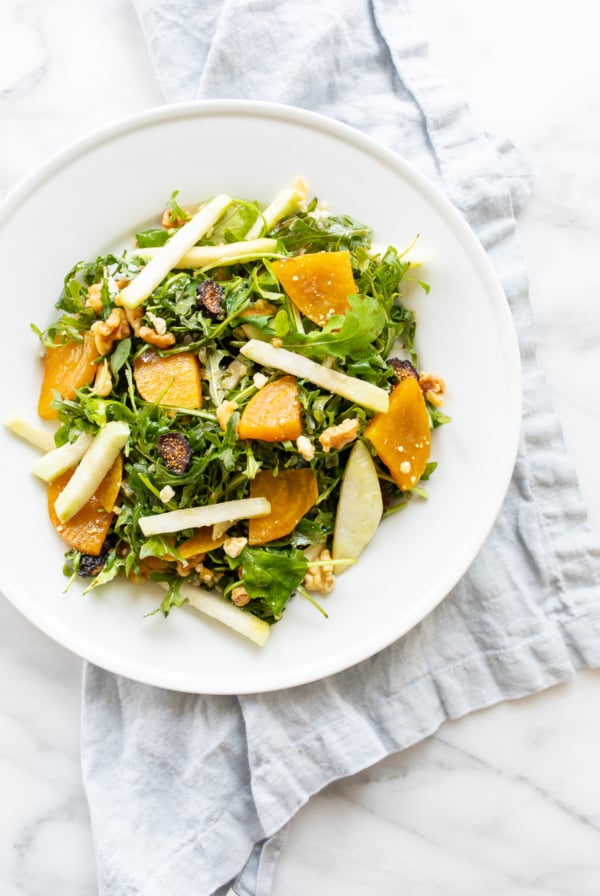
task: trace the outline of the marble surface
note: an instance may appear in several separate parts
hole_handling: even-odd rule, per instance
[[[600,672],[586,670],[570,682],[533,697],[488,709],[447,725],[427,741],[317,795],[294,820],[276,876],[273,896],[299,896],[308,892],[333,896],[397,896],[469,896],[477,894],[596,896],[600,889],[600,715]],[[600,370],[600,274],[597,262],[597,236],[600,226],[600,59],[594,3],[573,0],[565,7],[540,0],[479,3],[475,0],[414,0],[413,9],[428,33],[434,61],[464,93],[484,128],[510,134],[530,161],[535,177],[535,191],[520,220],[538,326],[539,350],[596,531],[600,533],[600,416],[596,399]],[[2,598],[0,604],[0,891],[3,896],[93,896],[96,892],[93,846],[79,764],[80,661],[39,633]],[[52,153],[84,133],[111,120],[162,101],[132,7],[126,0],[97,0],[93,5],[71,0],[2,0],[0,7],[0,196]]]

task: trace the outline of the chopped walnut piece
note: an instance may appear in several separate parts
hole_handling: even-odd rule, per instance
[[[440,407],[444,403],[445,387],[445,381],[439,376],[429,373],[420,372],[419,380],[419,384],[427,401],[428,401],[436,407]]]
[[[102,283],[94,283],[88,288],[88,292],[85,303],[85,307],[91,308],[97,314],[101,314],[103,309],[102,296],[101,298],[102,287]]]
[[[139,336],[140,330],[142,326],[142,319],[144,312],[143,307],[137,307],[132,309],[128,308],[124,309],[129,324],[135,336]],[[117,298],[116,303],[119,304],[118,297]]]
[[[175,344],[176,338],[174,334],[166,331],[166,322],[161,318],[152,314],[151,312],[147,312],[146,316],[152,322],[153,327],[142,324],[142,319],[144,315],[144,309],[139,307],[134,309],[124,308],[128,322],[136,337],[140,338],[144,341],[160,349],[167,348]]]
[[[333,565],[325,562],[323,566],[309,566],[303,580],[303,584],[309,591],[313,591],[324,594],[330,593],[335,588],[335,576],[333,570]],[[324,561],[331,560],[331,555],[328,549],[323,549],[318,556],[319,561]]]
[[[218,573],[209,567],[205,566],[203,562],[204,555],[202,555],[202,559],[199,559],[195,567],[195,570],[201,584],[208,588],[214,588],[217,583],[222,576],[222,573]]]
[[[144,341],[160,349],[167,348],[175,344],[176,338],[173,333],[168,333],[160,334],[150,327],[146,326],[140,326],[139,337]]]
[[[190,219],[190,215],[184,212],[185,217],[175,214],[175,216],[169,207],[164,212],[161,219],[161,225],[166,229],[180,227]]]
[[[176,560],[177,574],[182,577],[186,577],[192,573],[195,569],[194,565],[193,558],[192,558],[183,562]]]
[[[108,354],[112,349],[114,342],[122,340],[130,334],[130,328],[124,309],[115,307],[111,312],[108,318],[104,321],[97,321],[91,325],[91,331],[98,351],[100,355]]]
[[[106,361],[98,365],[94,381],[94,393],[100,397],[106,397],[111,393],[113,385],[113,381],[110,369]]]
[[[318,437],[323,449],[327,453],[333,449],[339,450],[354,441],[358,434],[359,422],[357,418],[350,418],[337,425],[329,427]]]
[[[243,585],[236,585],[232,590],[230,595],[233,602],[237,607],[242,607],[248,604],[251,599],[249,595]]]

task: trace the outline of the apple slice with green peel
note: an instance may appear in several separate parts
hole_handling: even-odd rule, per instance
[[[127,441],[130,431],[129,426],[123,422],[111,421],[101,428],[94,438],[68,483],[56,500],[54,508],[60,522],[65,523],[73,517],[87,502],[95,492]]]
[[[333,559],[338,561],[342,560],[355,561],[374,535],[380,523],[383,511],[383,504],[378,476],[372,456],[364,443],[356,441],[351,451],[343,475],[334,528],[332,555]],[[336,566],[336,572],[342,572],[351,562],[345,564],[338,562]]]
[[[31,469],[32,473],[46,482],[50,482],[59,477],[65,472],[78,464],[92,443],[92,436],[87,433],[81,433],[75,441],[67,443],[50,451],[34,462]]]
[[[186,529],[198,528],[226,523],[231,524],[233,521],[267,515],[272,510],[268,499],[261,497],[254,498],[246,498],[187,508],[141,517],[139,521],[139,525],[144,535],[148,537],[155,535],[172,533]]]
[[[34,424],[18,416],[10,416],[4,420],[5,426],[12,432],[39,449],[46,452],[52,451],[55,447],[54,437],[53,433]]]
[[[193,269],[206,270],[213,267],[222,266],[230,266],[242,262],[254,261],[269,256],[279,255],[277,248],[277,240],[273,239],[263,238],[213,246],[193,246],[174,264],[173,269]],[[162,248],[142,248],[136,249],[135,255],[149,261],[159,256],[162,249]]]
[[[184,225],[168,241],[140,272],[119,294],[119,304],[133,310],[147,300],[153,291],[177,264],[180,260],[219,219],[233,201],[227,194],[220,194],[205,205]]]
[[[239,349],[242,355],[263,366],[280,370],[301,379],[306,379],[316,385],[333,393],[341,395],[355,403],[384,414],[389,408],[389,394],[383,389],[370,383],[329,368],[295,352],[274,346],[270,343],[255,339],[251,339]]]
[[[185,583],[180,586],[180,594],[189,601],[190,605],[201,613],[209,616],[252,641],[260,647],[264,646],[269,636],[271,627],[268,623],[249,612],[238,607],[218,594],[206,591],[199,587]]]
[[[307,190],[294,187],[281,190],[258,217],[246,235],[246,239],[248,240],[260,237],[262,232],[268,232],[277,223],[284,218],[296,211],[300,205],[304,202],[307,197]]]

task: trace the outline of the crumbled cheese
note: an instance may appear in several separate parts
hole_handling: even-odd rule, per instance
[[[150,311],[146,311],[146,315],[147,319],[152,323],[153,328],[158,335],[163,335],[167,332],[167,328],[166,321],[162,318],[156,315]]]
[[[174,489],[169,485],[165,485],[159,493],[159,497],[162,503],[167,503],[174,497],[175,493]]]
[[[253,377],[253,382],[257,389],[261,389],[268,381],[268,377],[264,374],[260,372],[256,372]]]
[[[216,416],[222,430],[225,431],[228,423],[231,417],[238,407],[237,403],[235,401],[225,400],[216,408]]]
[[[243,537],[228,537],[223,544],[223,549],[226,555],[233,559],[239,556],[247,545],[247,538]]]
[[[309,462],[314,458],[315,452],[315,448],[312,442],[304,435],[300,435],[296,441],[297,450],[304,459]]]
[[[246,364],[235,358],[228,367],[226,374],[222,381],[223,388],[227,390],[231,390],[235,388],[246,373],[248,368]]]
[[[411,464],[409,461],[405,461],[400,464],[400,465],[399,469],[402,474],[406,474],[410,473],[411,469]]]

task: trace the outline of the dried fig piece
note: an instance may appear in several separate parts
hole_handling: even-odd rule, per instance
[[[109,534],[103,544],[101,551],[97,556],[85,553],[81,553],[78,567],[78,576],[86,578],[91,578],[97,576],[103,568],[107,559],[110,550],[114,547],[117,542],[117,537],[113,534]]]
[[[401,360],[397,358],[389,358],[387,364],[392,367],[398,380],[402,380],[411,377],[418,380],[419,379],[419,375],[413,365],[409,360]]]
[[[163,461],[169,472],[175,475],[183,475],[188,471],[191,465],[193,454],[189,441],[182,433],[174,432],[170,432],[159,436],[157,443],[157,450],[159,455]]]
[[[222,320],[225,316],[225,294],[223,289],[218,283],[210,279],[201,282],[197,288],[196,294],[205,312],[211,317],[218,320]]]

